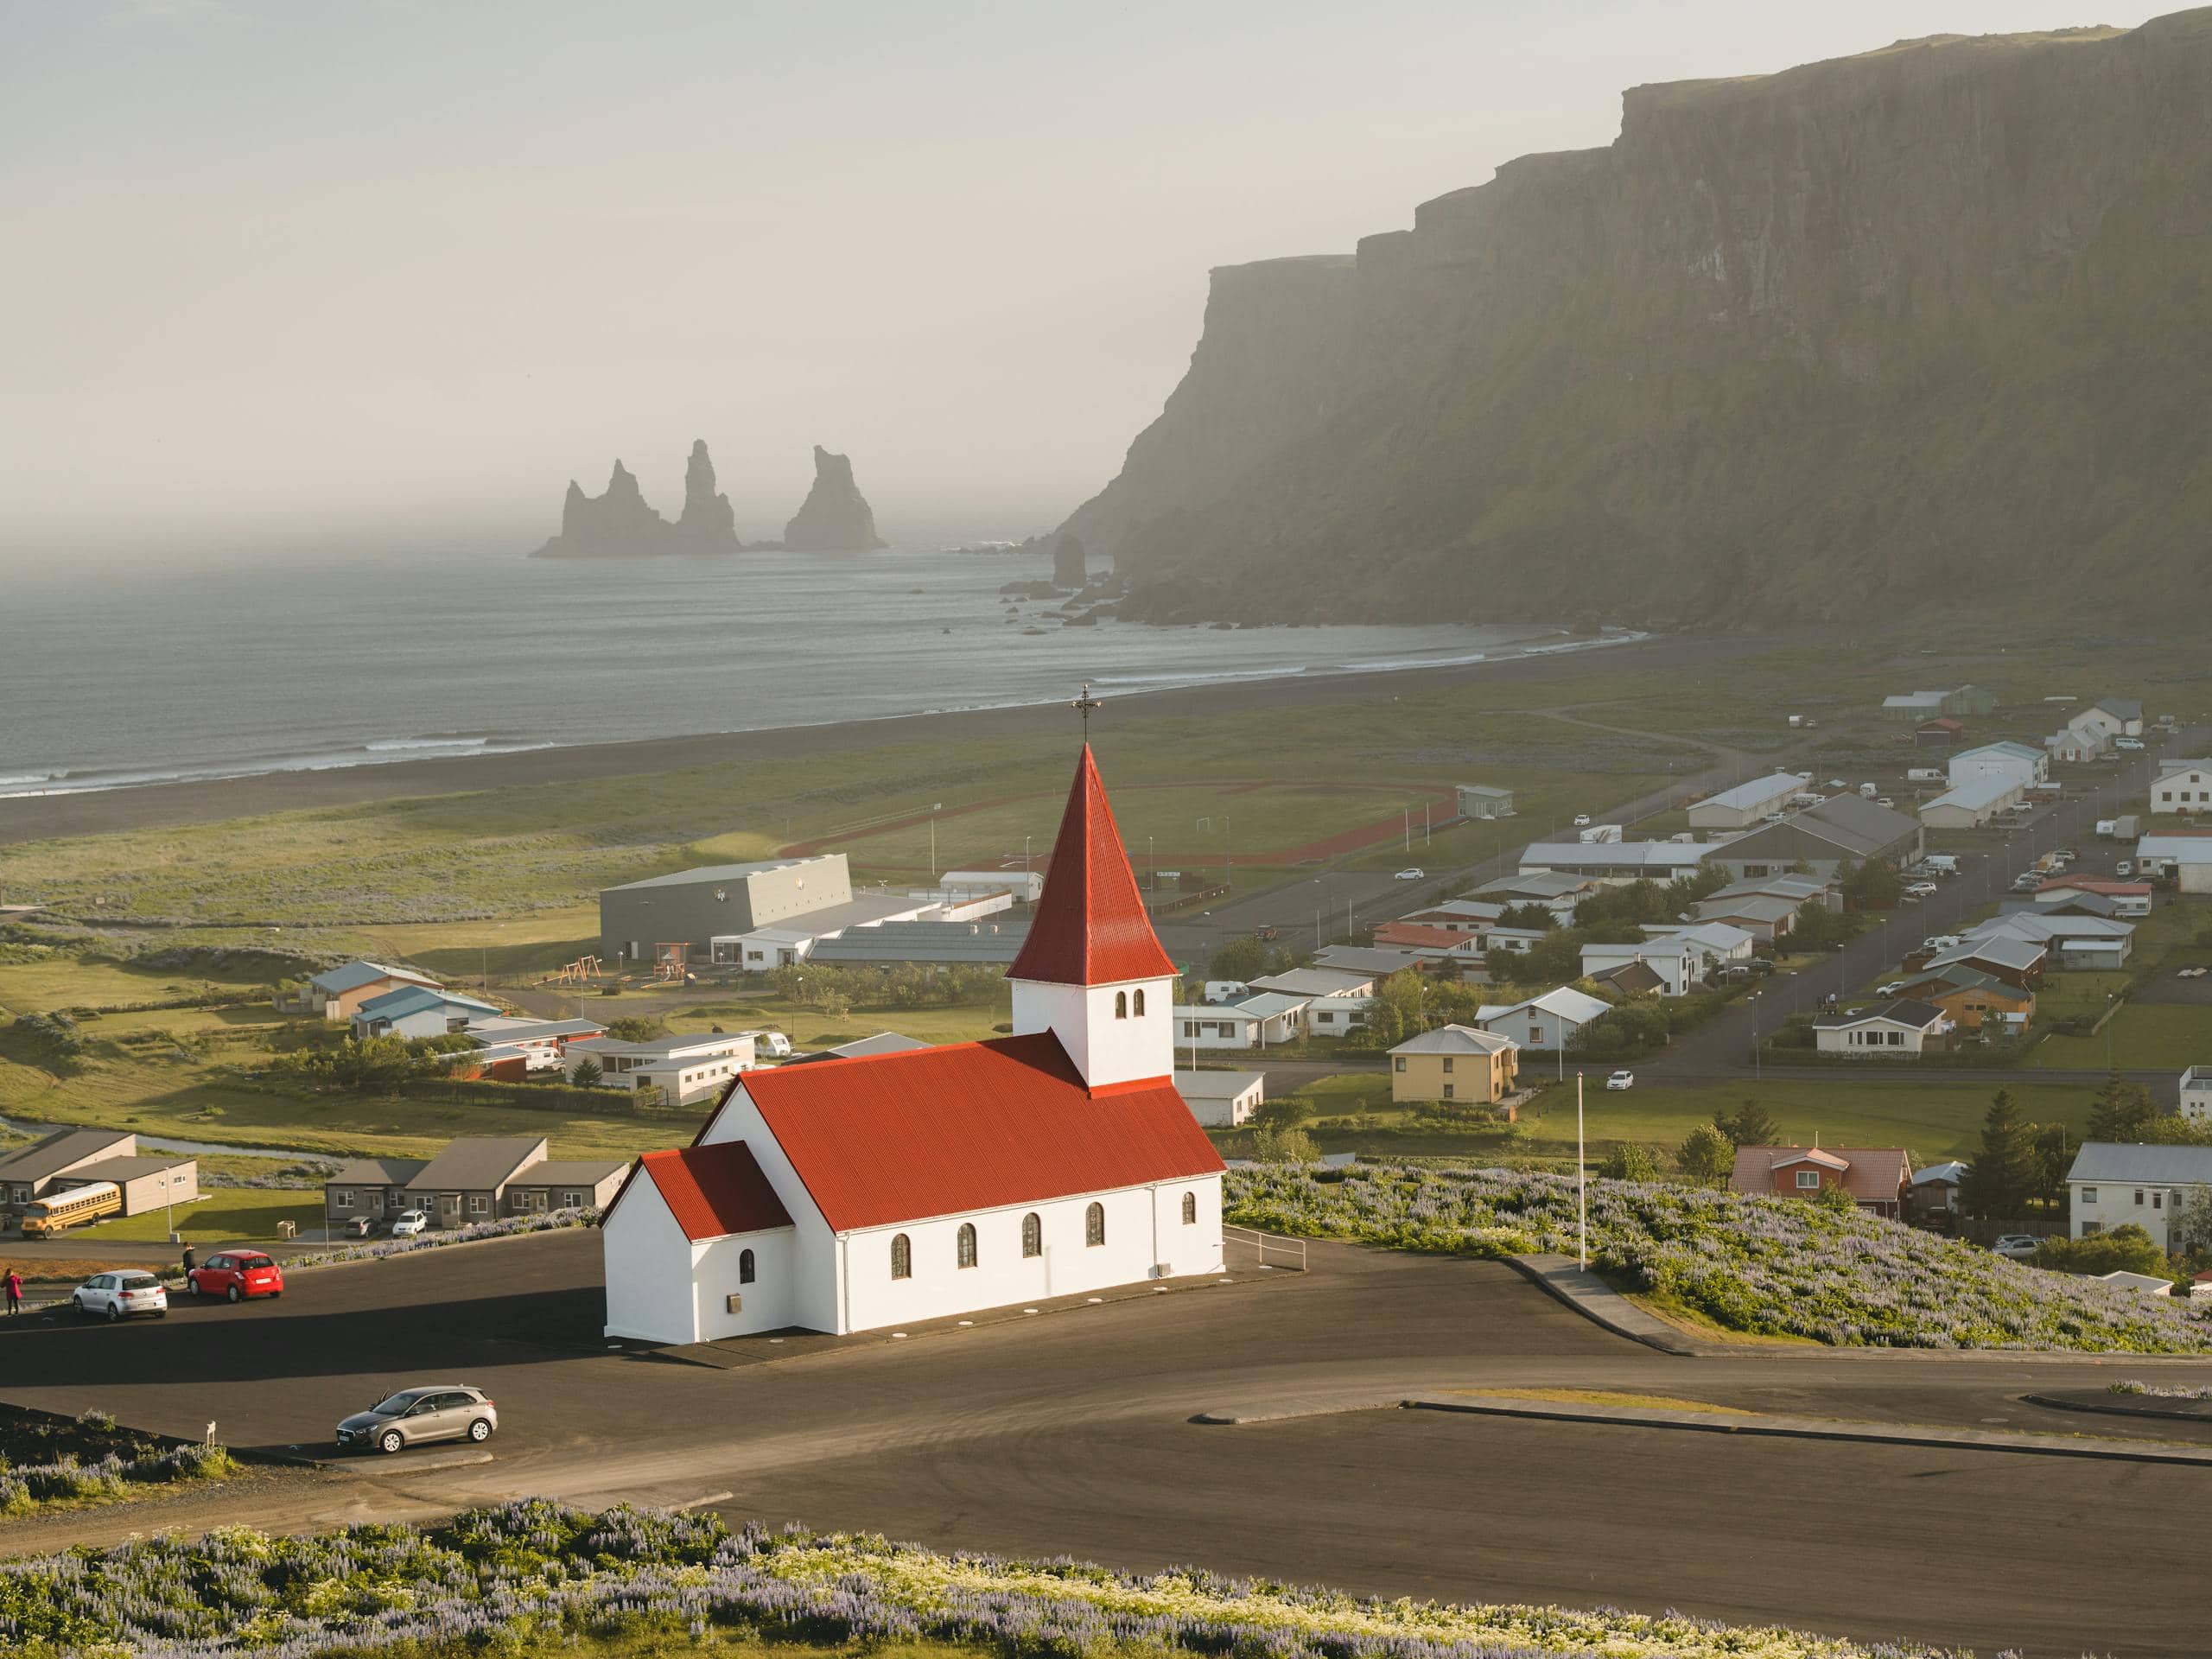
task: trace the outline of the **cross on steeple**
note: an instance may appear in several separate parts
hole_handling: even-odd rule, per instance
[[[1084,740],[1087,747],[1088,736],[1088,722],[1091,711],[1103,706],[1101,701],[1091,696],[1090,683],[1086,682],[1083,684],[1081,695],[1069,705],[1077,711],[1082,719]]]

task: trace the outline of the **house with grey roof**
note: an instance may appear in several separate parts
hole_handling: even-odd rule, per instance
[[[98,1129],[60,1129],[0,1157],[0,1198],[11,1211],[47,1195],[57,1179],[106,1160],[137,1156],[137,1135]]]
[[[2091,1141],[2082,1145],[2068,1173],[2070,1236],[2077,1238],[2133,1224],[2142,1227],[2163,1251],[2173,1249],[2172,1226],[2177,1211],[2212,1188],[2212,1147],[2154,1145]]]
[[[1952,754],[1947,765],[1947,782],[1954,787],[1986,777],[2011,777],[2025,787],[2048,782],[2050,755],[2046,751],[2011,741],[2000,741]]]
[[[324,1185],[326,1221],[334,1228],[363,1217],[373,1224],[381,1224],[414,1207],[406,1192],[407,1184],[427,1166],[429,1160],[365,1157],[350,1161],[326,1179]]]
[[[1864,1059],[1903,1058],[1947,1048],[1955,1023],[1943,1009],[1931,1004],[1902,997],[1878,1008],[1817,1015],[1813,1021],[1817,1051]]]
[[[1018,955],[1027,936],[1027,923],[925,918],[886,920],[873,925],[852,928],[811,944],[807,959],[828,964],[891,964],[1006,966]]]
[[[1923,831],[1917,819],[1854,794],[1841,794],[1707,849],[1709,861],[1738,880],[1805,872],[1826,883],[1845,865],[1878,860],[1895,864],[1917,860],[1923,848]]]
[[[351,1018],[352,1035],[362,1041],[386,1036],[416,1039],[449,1035],[463,1032],[473,1020],[502,1015],[505,1010],[488,1001],[444,989],[410,985],[372,997],[359,1005]]]
[[[1459,817],[1467,819],[1484,820],[1513,817],[1515,813],[1513,791],[1499,787],[1478,785],[1459,785],[1455,789],[1456,807]]]
[[[1205,1128],[1233,1128],[1244,1124],[1265,1100],[1264,1073],[1253,1071],[1215,1070],[1178,1071],[1173,1075],[1175,1089],[1189,1106],[1196,1122]]]
[[[1808,776],[1785,772],[1776,772],[1763,777],[1744,782],[1693,804],[1688,810],[1688,822],[1693,830],[1738,830],[1750,827],[1786,806],[1791,796],[1807,788]]]

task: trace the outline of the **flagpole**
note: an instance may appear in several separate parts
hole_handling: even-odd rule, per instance
[[[1577,1071],[1578,1219],[1579,1228],[1578,1267],[1586,1271],[1587,1265],[1586,1167],[1584,1148],[1583,1072]]]

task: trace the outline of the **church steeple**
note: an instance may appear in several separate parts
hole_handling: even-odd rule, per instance
[[[1175,974],[1152,927],[1088,743],[1084,747],[1050,859],[1046,880],[1023,946],[1007,972],[1008,978],[1090,986]]]
[[[1152,928],[1090,747],[1084,744],[1027,936],[1007,974],[1014,988],[1014,1024],[1017,1033],[1052,1030],[1091,1088],[1173,1074],[1172,1015],[1177,971]]]

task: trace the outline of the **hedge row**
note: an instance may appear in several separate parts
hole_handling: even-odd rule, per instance
[[[407,1080],[399,1085],[399,1092],[409,1096],[458,1103],[517,1107],[568,1114],[697,1116],[699,1106],[663,1106],[641,1112],[632,1091],[561,1084],[517,1083],[495,1079],[465,1079],[424,1077]]]

